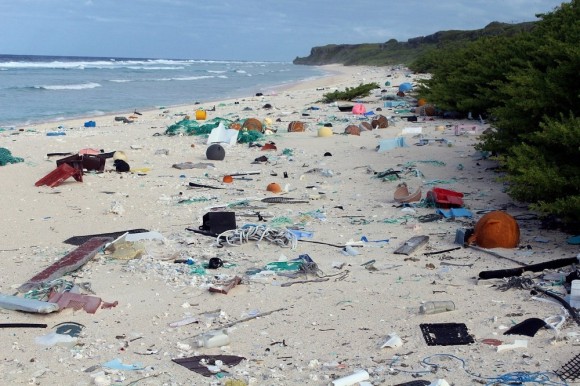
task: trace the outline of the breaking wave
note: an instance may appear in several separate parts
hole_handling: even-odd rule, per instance
[[[51,90],[79,90],[90,89],[94,88],[101,87],[101,84],[97,83],[83,83],[81,84],[59,85],[47,85],[33,86],[32,88],[36,89]]]

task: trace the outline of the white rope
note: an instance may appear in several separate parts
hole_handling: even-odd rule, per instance
[[[237,229],[225,231],[218,235],[216,240],[218,245],[221,245],[224,239],[227,245],[232,246],[239,246],[250,241],[256,241],[258,245],[263,240],[279,245],[281,247],[289,247],[292,249],[296,249],[298,241],[297,236],[286,229],[276,228],[271,228],[265,225],[259,225],[247,224],[242,227]]]

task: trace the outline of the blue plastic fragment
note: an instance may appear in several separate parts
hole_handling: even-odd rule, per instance
[[[467,217],[471,218],[473,216],[472,212],[467,209],[463,208],[452,208],[448,209],[438,209],[437,212],[438,213],[442,215],[446,218]]]
[[[297,239],[297,240],[309,238],[313,238],[313,232],[304,231],[293,229],[288,229],[288,231],[294,235]]]
[[[103,367],[105,367],[118,370],[140,370],[144,369],[144,368],[143,364],[137,362],[133,364],[125,364],[118,358],[116,358],[112,360],[103,364]]]

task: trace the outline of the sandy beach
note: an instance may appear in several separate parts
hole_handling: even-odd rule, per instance
[[[530,265],[578,255],[578,247],[565,242],[570,235],[540,228],[540,222],[524,203],[515,202],[505,194],[493,161],[474,149],[478,134],[456,135],[455,125],[476,126],[477,134],[489,126],[477,122],[424,117],[410,123],[392,108],[385,107],[379,89],[361,101],[375,115],[359,116],[319,102],[325,92],[377,81],[390,94],[395,94],[397,85],[418,80],[394,68],[326,66],[331,76],[276,89],[262,90],[243,98],[152,110],[33,125],[0,132],[0,145],[25,162],[2,166],[1,293],[23,297],[17,288],[77,247],[63,242],[71,237],[143,229],[158,232],[163,238],[134,242],[135,258],[99,252],[78,270],[62,278],[80,286],[82,292],[117,305],[91,313],[70,307],[47,315],[0,309],[3,323],[41,323],[47,328],[1,328],[4,358],[0,364],[0,381],[9,385],[325,385],[363,369],[368,375],[367,385],[393,385],[420,380],[432,382],[442,378],[452,385],[491,384],[509,379],[508,373],[527,372],[541,376],[559,369],[579,352],[580,328],[569,316],[556,329],[542,328],[534,336],[504,335],[505,330],[529,318],[547,319],[565,315],[563,307],[525,289],[497,289],[502,280],[477,280],[480,271],[518,267],[514,260]],[[271,121],[272,133],[258,143],[275,142],[276,151],[245,144],[226,146],[223,162],[206,159],[206,136],[164,135],[167,127],[206,108],[208,120],[219,117],[235,121],[250,118]],[[519,218],[521,248],[493,250],[506,260],[455,243],[457,229],[471,228],[484,212],[500,208]],[[216,208],[235,212],[236,226],[259,225],[273,229],[292,227],[308,235],[286,247],[266,240],[250,240],[239,245],[217,245],[216,238],[196,233],[206,214]],[[53,188],[34,184],[56,168],[57,153],[75,153],[88,148],[124,152],[133,173],[116,173],[112,159],[107,159],[104,173],[86,172],[81,183],[71,178]],[[430,188],[439,187],[463,193],[465,206],[474,216],[420,222],[436,210],[425,206],[403,207],[393,200],[394,190],[404,181],[412,192],[421,187],[423,199]],[[207,378],[171,360],[217,354],[244,357],[240,363]],[[465,324],[472,344],[428,345],[420,326],[441,323]],[[66,321],[82,325],[74,342],[44,346],[36,340]],[[389,117],[389,128],[360,132],[360,136],[343,134],[347,125],[369,122],[379,114]],[[316,265],[309,274],[265,269],[266,265],[286,267],[301,255],[308,255]],[[201,334],[225,328],[231,343],[221,347],[197,347]],[[419,314],[420,305],[430,301],[453,301],[455,310],[434,314]],[[393,253],[413,236],[430,236],[427,244],[408,255]],[[550,289],[565,295],[560,279],[573,269],[569,266],[553,271]],[[378,151],[379,144],[402,136],[407,146]],[[225,294],[211,291],[238,276],[242,281]],[[508,345],[524,339],[528,347],[499,349],[486,338]],[[288,132],[289,122],[304,121],[305,132]],[[389,333],[401,338],[396,347],[382,347]],[[299,202],[266,203],[261,199],[274,197],[291,198]],[[320,137],[317,130],[330,122],[333,136]],[[271,182],[281,185],[283,192],[275,195],[265,189]],[[215,270],[202,267],[215,257],[224,264]],[[400,178],[376,178],[389,169],[397,170]],[[176,169],[173,165],[188,162],[199,165],[191,169]],[[133,123],[114,121],[117,115],[132,117]],[[224,184],[224,175],[246,174]],[[539,284],[541,271],[529,275]],[[82,127],[90,119],[97,127]],[[191,183],[219,188],[191,187]],[[264,155],[268,162],[253,162]]]

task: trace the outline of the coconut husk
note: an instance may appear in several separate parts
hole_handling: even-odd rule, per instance
[[[303,122],[299,121],[293,121],[289,123],[288,128],[288,132],[304,132],[305,130],[305,126]]]
[[[373,129],[371,123],[367,122],[362,122],[359,124],[359,128],[362,130],[360,131],[372,131]]]
[[[360,136],[360,131],[361,131],[359,127],[355,125],[348,125],[345,129],[345,131],[344,131],[346,134]]]
[[[378,117],[372,120],[371,124],[372,128],[380,128],[380,129],[384,128],[388,128],[388,120],[385,116],[381,115],[378,116]]]
[[[242,126],[243,129],[250,131],[257,131],[262,132],[263,128],[262,124],[258,119],[254,118],[247,118]]]

